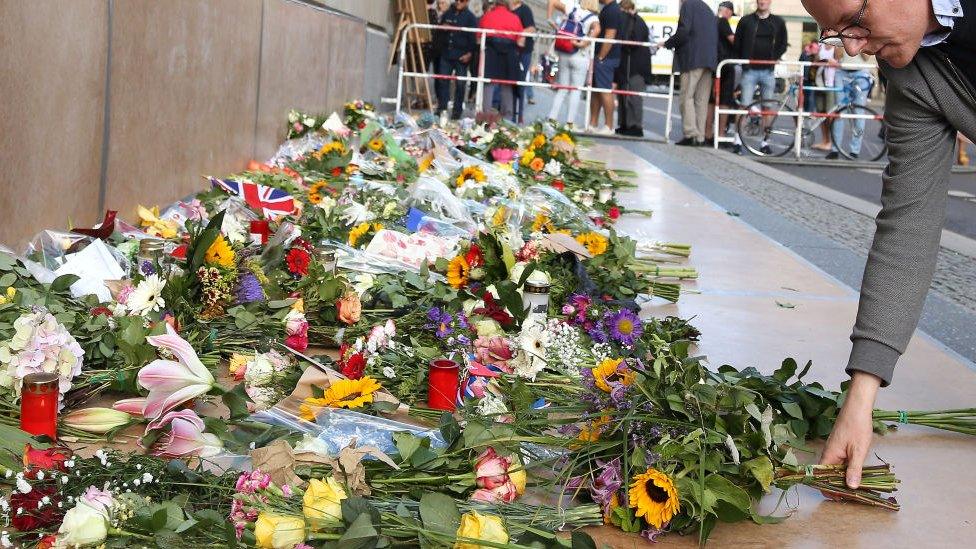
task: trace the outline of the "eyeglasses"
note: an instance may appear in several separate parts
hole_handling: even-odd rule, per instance
[[[864,0],[853,22],[839,31],[835,31],[828,29],[824,29],[821,33],[819,42],[823,44],[835,47],[843,47],[843,39],[857,40],[864,39],[870,37],[871,31],[861,25],[861,21],[864,15],[868,0]]]

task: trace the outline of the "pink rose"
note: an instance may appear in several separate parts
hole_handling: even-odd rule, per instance
[[[508,469],[511,462],[506,458],[499,456],[493,448],[489,447],[481,454],[475,464],[475,471],[477,486],[491,490],[500,487],[509,481]]]
[[[516,155],[518,151],[512,149],[502,148],[491,149],[491,155],[494,161],[498,162],[505,163],[512,161]]]

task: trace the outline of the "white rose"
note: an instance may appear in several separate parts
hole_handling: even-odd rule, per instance
[[[316,206],[324,211],[326,215],[330,214],[337,204],[337,201],[331,197],[327,196],[322,198],[320,202]]]
[[[57,542],[57,547],[72,547],[101,544],[107,536],[106,517],[95,509],[83,503],[79,503],[67,512],[58,531]]]
[[[382,371],[384,376],[389,379],[393,379],[397,376],[393,368],[389,366],[385,366]]]
[[[315,119],[311,117],[307,117],[303,120],[303,124],[308,127],[311,127],[315,125]]]
[[[288,114],[288,119],[289,123],[293,124],[298,121],[300,115],[299,114],[296,110],[291,110]]]
[[[267,357],[262,354],[258,354],[252,362],[246,368],[244,378],[248,385],[255,386],[263,386],[269,384],[272,380],[275,369],[273,364]]]

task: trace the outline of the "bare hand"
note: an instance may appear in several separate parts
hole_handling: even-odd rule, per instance
[[[471,53],[466,53],[459,57],[459,61],[462,63],[468,63],[472,57]]]
[[[846,483],[849,488],[855,489],[860,485],[862,468],[871,446],[873,434],[873,422],[872,417],[876,395],[881,383],[880,378],[868,373],[856,371],[845,401],[826,444],[820,463],[826,465],[847,464]]]

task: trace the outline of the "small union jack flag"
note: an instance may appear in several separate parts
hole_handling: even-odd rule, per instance
[[[272,219],[293,213],[295,209],[295,203],[293,197],[284,191],[279,189],[247,181],[223,180],[212,177],[208,177],[212,185],[229,193],[240,197],[252,208],[263,213],[263,215]]]

